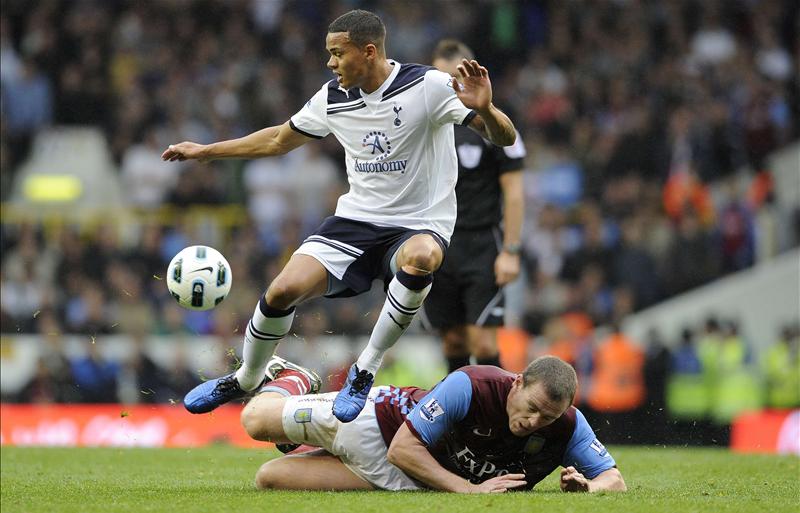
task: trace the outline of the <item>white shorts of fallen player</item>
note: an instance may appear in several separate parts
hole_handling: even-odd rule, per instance
[[[342,423],[335,418],[332,412],[332,405],[336,396],[335,392],[317,395],[293,396],[286,401],[282,414],[282,422],[285,433],[292,442],[299,444],[305,444],[321,448],[336,456],[355,474],[380,489],[391,490],[419,490],[423,488],[387,460],[387,448],[382,436],[376,419],[374,398],[383,387],[376,387],[371,390],[364,408],[358,417],[350,423]]]

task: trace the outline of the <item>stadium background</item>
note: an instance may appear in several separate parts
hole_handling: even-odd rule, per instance
[[[260,293],[301,241],[331,211],[346,184],[340,147],[331,137],[282,157],[250,162],[162,163],[159,156],[169,142],[225,140],[286,121],[330,76],[325,67],[324,35],[329,21],[350,8],[363,7],[381,14],[388,28],[388,56],[403,62],[428,62],[431,49],[441,36],[464,39],[489,69],[497,104],[509,113],[523,135],[529,154],[525,167],[524,277],[509,291],[508,329],[502,333],[503,363],[513,371],[532,356],[553,352],[575,364],[582,382],[578,405],[590,415],[604,442],[728,444],[730,423],[741,413],[773,409],[781,421],[800,404],[797,249],[800,240],[798,6],[792,1],[447,2],[343,1],[2,1],[0,17],[2,106],[0,165],[2,191],[1,270],[3,444],[72,443],[11,403],[51,405],[66,403],[112,404],[92,411],[135,419],[149,411],[168,411],[200,377],[217,375],[236,364],[243,328]],[[280,353],[319,370],[333,389],[371,328],[382,301],[380,289],[360,298],[304,304]],[[233,264],[234,290],[221,306],[208,313],[185,312],[169,297],[162,278],[168,261],[180,248],[197,242],[218,248]],[[436,339],[417,324],[398,345],[378,381],[434,384],[445,369]],[[772,305],[736,291],[735,280],[759,283],[763,272],[788,266],[789,280],[778,274]],[[17,439],[7,428],[15,417],[22,423]],[[135,404],[164,404],[164,410],[135,409]],[[742,422],[762,423],[765,417],[753,413]],[[123,434],[102,439],[136,444]]]

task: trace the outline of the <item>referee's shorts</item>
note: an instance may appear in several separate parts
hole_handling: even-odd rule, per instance
[[[494,264],[502,245],[502,232],[496,227],[477,230],[456,230],[453,234],[444,264],[435,274],[432,289],[424,303],[424,315],[423,322],[433,329],[440,330],[460,325],[473,325],[491,327],[503,326],[504,322],[504,292],[495,282]]]

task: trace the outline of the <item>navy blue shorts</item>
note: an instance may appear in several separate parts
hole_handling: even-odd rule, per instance
[[[386,227],[336,216],[327,217],[316,231],[304,241],[294,254],[310,255],[323,264],[329,274],[329,285],[325,297],[350,297],[369,291],[375,279],[382,279],[386,288],[395,274],[394,256],[404,242],[414,235],[423,233],[430,234],[446,254],[447,244],[441,236],[432,230],[416,230],[399,227]]]

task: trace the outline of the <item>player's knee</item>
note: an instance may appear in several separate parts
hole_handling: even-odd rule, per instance
[[[275,489],[282,488],[281,478],[283,478],[278,471],[277,466],[275,463],[276,460],[272,460],[261,465],[255,476],[255,487],[260,490]]]
[[[437,247],[433,247],[429,245],[420,245],[408,251],[406,260],[404,264],[412,267],[415,269],[431,273],[437,270],[441,263],[441,252]]]
[[[269,441],[270,437],[269,429],[266,420],[266,415],[260,409],[247,405],[242,411],[240,418],[241,424],[250,437],[255,440],[262,441]]]
[[[279,277],[271,283],[266,293],[266,303],[273,308],[285,310],[295,305],[298,299],[302,294],[300,287],[292,283],[288,280]]]

